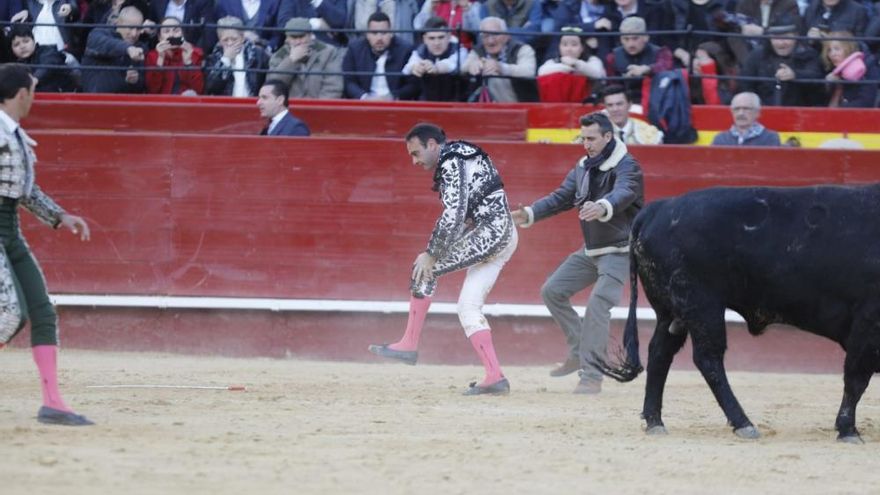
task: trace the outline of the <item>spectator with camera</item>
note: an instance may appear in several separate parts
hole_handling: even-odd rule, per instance
[[[211,95],[221,95],[239,97],[247,97],[256,96],[266,77],[264,71],[268,65],[268,57],[265,51],[245,36],[245,26],[241,19],[230,16],[218,20],[217,35],[219,39],[218,43],[206,61],[205,70],[205,93]]]
[[[266,80],[279,80],[289,86],[289,98],[306,98],[327,99],[342,98],[344,84],[341,72],[345,49],[322,42],[312,33],[309,18],[293,18],[288,20],[285,26],[285,44],[269,59],[269,69],[279,71],[269,73]],[[310,74],[316,72],[321,74]]]
[[[765,32],[772,37],[756,50],[750,53],[740,75],[755,78],[765,78],[765,80],[742,80],[739,89],[756,93],[764,104],[771,106],[806,106],[825,105],[822,88],[814,83],[804,83],[799,81],[806,79],[822,79],[824,75],[819,60],[819,55],[815,50],[793,38],[798,35],[798,27],[792,17],[782,17],[777,24],[769,27]]]
[[[32,74],[39,80],[35,91],[42,92],[72,92],[79,88],[79,64],[72,55],[59,51],[54,45],[42,46],[36,43],[30,25],[26,24],[14,24],[8,32],[9,46],[12,61],[27,65],[35,65],[40,66],[32,69]]]
[[[106,67],[108,69],[82,69],[82,86],[85,93],[144,93],[143,63],[145,58],[145,50],[138,42],[144,20],[142,13],[136,7],[130,6],[121,9],[115,23],[115,28],[94,28],[89,34],[83,59],[83,67],[97,66]]]
[[[179,19],[175,17],[167,17],[161,21],[158,33],[158,42],[155,48],[148,53],[146,59],[146,85],[148,93],[161,94],[172,94],[195,95],[202,94],[204,90],[204,79],[201,69],[204,56],[201,48],[195,46],[184,38],[184,33]],[[162,70],[170,67],[180,67],[182,70]],[[154,68],[161,70],[148,70]]]
[[[190,43],[200,48],[203,53],[212,50],[216,42],[216,35],[214,31],[203,27],[203,23],[211,24],[215,22],[213,11],[213,1],[209,0],[150,0],[150,18],[157,22],[170,17],[178,19],[183,26],[183,37]]]

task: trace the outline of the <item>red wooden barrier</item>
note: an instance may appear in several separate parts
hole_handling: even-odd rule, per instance
[[[364,102],[357,100],[320,100],[294,99],[291,104],[296,113],[311,106],[343,108],[390,109],[406,109],[418,112],[420,118],[431,118],[430,109],[443,109],[475,110],[483,113],[484,120],[491,122],[500,118],[499,110],[519,110],[527,112],[527,121],[521,131],[527,128],[577,128],[579,116],[597,109],[591,105],[559,103],[476,104],[472,103],[416,102]],[[761,121],[770,128],[779,131],[838,132],[880,133],[880,109],[856,109],[793,107],[763,107]],[[216,105],[210,118],[225,125],[235,124],[243,120],[231,120],[225,109],[229,107],[253,107],[256,99],[208,96],[187,97],[163,95],[67,94],[54,94],[40,93],[37,98],[35,112],[47,102],[111,102],[115,105],[121,107],[143,103],[184,105],[189,108],[207,104]],[[693,106],[692,115],[695,127],[700,130],[726,130],[732,123],[729,108],[722,106]],[[245,120],[259,121],[255,113],[246,112]],[[473,137],[488,136],[478,132],[460,134]],[[79,121],[80,117],[70,113],[66,121]],[[380,137],[377,135],[361,134],[365,137]],[[63,125],[64,129],[75,126]],[[87,124],[83,121],[83,127],[88,128]],[[205,124],[196,122],[199,127]]]
[[[25,123],[27,129],[69,129],[78,131],[95,130],[137,132],[159,132],[257,135],[266,123],[260,116],[253,99],[249,99],[250,104],[181,103],[177,102],[130,102],[78,100],[37,101]],[[321,135],[401,138],[413,125],[421,121],[431,121],[445,128],[451,136],[478,136],[484,139],[524,141],[527,125],[527,112],[523,109],[495,109],[489,119],[480,108],[422,108],[402,106],[354,106],[308,105],[291,107],[291,111],[307,123],[314,135]]]
[[[108,133],[72,134],[54,131],[38,131],[39,183],[71,211],[85,215],[93,226],[93,242],[84,245],[66,233],[48,233],[29,220],[26,229],[54,292],[106,294],[158,294],[392,300],[405,300],[410,262],[423,247],[438,211],[436,194],[430,191],[430,174],[411,166],[401,140],[318,138],[295,138],[268,142],[262,137]],[[649,200],[717,184],[772,184],[857,183],[877,180],[880,152],[670,147],[632,148],[644,167]],[[538,287],[562,258],[582,244],[575,214],[570,211],[522,232],[520,247],[493,293],[493,302],[539,303]],[[512,203],[528,203],[555,188],[583,150],[576,146],[481,141],[500,169]],[[454,278],[441,284],[438,300],[453,301],[458,285]]]

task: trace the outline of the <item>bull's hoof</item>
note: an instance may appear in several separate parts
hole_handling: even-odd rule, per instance
[[[646,434],[652,436],[667,435],[668,432],[664,425],[657,425],[646,428]]]
[[[751,425],[745,427],[734,429],[734,432],[737,437],[744,439],[757,439],[761,437],[760,433],[757,428]]]
[[[838,442],[858,445],[865,444],[859,434],[851,434],[847,435],[838,435]]]

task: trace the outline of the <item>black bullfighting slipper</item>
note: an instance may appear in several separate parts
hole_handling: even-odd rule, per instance
[[[418,351],[402,351],[389,348],[389,344],[383,344],[381,345],[371,345],[367,348],[370,352],[379,356],[400,361],[406,364],[415,365],[418,357]]]
[[[49,424],[71,426],[81,426],[94,425],[94,422],[81,415],[44,406],[39,409],[37,418],[40,423]]]
[[[479,395],[507,395],[510,391],[510,382],[505,378],[502,379],[492,384],[484,386],[478,385],[477,382],[471,382],[468,389],[467,388],[462,394],[468,396]]]

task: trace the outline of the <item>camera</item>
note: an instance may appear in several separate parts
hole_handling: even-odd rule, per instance
[[[184,41],[182,37],[169,37],[167,40],[171,46],[180,46],[183,44],[183,40]]]

